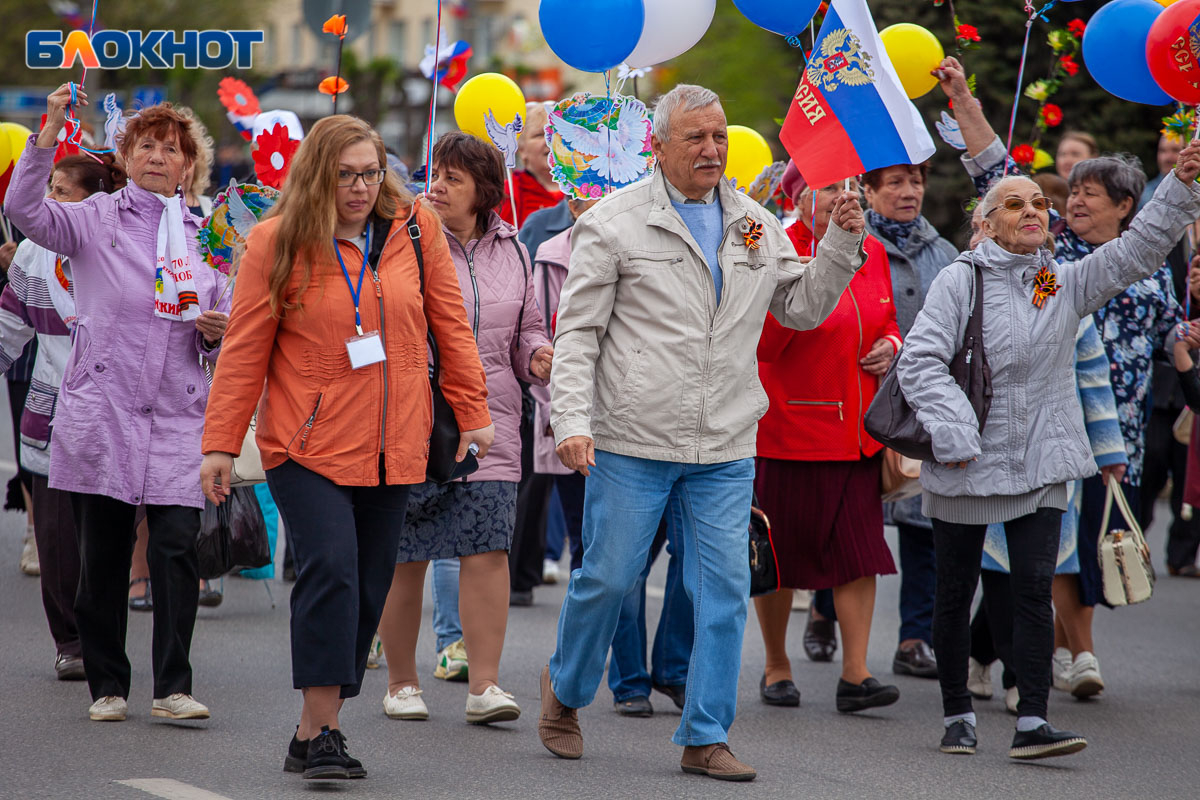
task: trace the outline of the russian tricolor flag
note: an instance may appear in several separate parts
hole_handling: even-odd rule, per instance
[[[904,91],[881,41],[865,0],[832,0],[779,137],[809,186],[823,187],[873,169],[900,164],[919,164],[930,158],[936,149],[921,116]]]

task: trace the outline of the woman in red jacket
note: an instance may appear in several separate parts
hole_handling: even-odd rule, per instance
[[[897,571],[883,536],[883,515],[880,497],[881,447],[863,429],[863,415],[900,344],[887,257],[882,244],[870,236],[865,240],[866,262],[854,277],[833,313],[815,331],[799,332],[785,328],[768,315],[758,350],[760,377],[771,403],[759,426],[756,491],[760,506],[772,522],[782,590],[754,601],[766,648],[766,663],[760,690],[764,703],[798,706],[800,693],[793,683],[785,644],[793,589],[832,589],[843,640],[843,668],[836,695],[838,711],[851,712],[891,704],[900,697],[897,687],[881,685],[866,669],[866,656],[875,596],[875,576]],[[798,181],[791,193],[802,219],[787,230],[800,255],[810,255],[825,232],[841,183],[815,192]]]

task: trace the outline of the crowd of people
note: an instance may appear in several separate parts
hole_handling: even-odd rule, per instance
[[[1180,298],[1200,294],[1200,268],[1190,272],[1200,203],[1200,144],[1161,143],[1152,182],[1130,156],[1104,155],[1087,133],[1063,136],[1054,175],[1023,176],[973,98],[960,63],[949,57],[935,73],[957,116],[974,191],[969,248],[962,251],[922,215],[929,164],[887,166],[831,186],[809,186],[793,163],[781,181],[792,215],[769,211],[723,179],[729,146],[721,98],[706,88],[681,83],[659,98],[652,123],[653,175],[602,199],[569,199],[552,182],[544,137],[524,135],[514,181],[494,145],[462,132],[438,139],[426,184],[406,184],[377,131],[351,115],[324,117],[303,138],[278,201],[248,237],[233,280],[202,265],[196,243],[214,145],[191,110],[162,103],[131,115],[115,156],[52,159],[73,90],[59,87],[15,168],[3,211],[26,240],[0,250],[8,278],[0,299],[0,368],[7,369],[31,531],[20,568],[38,575],[59,679],[87,681],[92,721],[125,720],[132,673],[124,644],[129,608],[153,610],[153,716],[204,720],[211,711],[194,696],[189,651],[199,603],[220,592],[200,579],[196,546],[201,508],[226,502],[250,424],[286,542],[290,578],[292,682],[303,703],[283,768],[312,780],[364,778],[368,769],[350,753],[338,714],[373,666],[386,665],[385,715],[398,721],[428,719],[417,649],[426,574],[432,561],[434,678],[466,682],[466,723],[515,721],[523,711],[500,677],[509,608],[532,605],[536,585],[560,581],[559,559],[571,559],[555,647],[541,673],[538,737],[555,757],[580,759],[585,748],[577,710],[591,704],[606,673],[616,714],[649,717],[657,691],[682,710],[675,736],[684,772],[744,782],[758,773],[730,750],[746,620],[753,604],[765,652],[758,698],[769,706],[799,706],[786,634],[796,601],[809,601],[802,649],[812,661],[842,660],[835,707],[845,714],[896,704],[903,685],[879,680],[867,665],[878,576],[901,573],[893,675],[939,681],[943,722],[932,739],[945,754],[976,752],[975,698],[993,696],[992,665],[1000,660],[1005,703],[1016,718],[1010,758],[1036,759],[1079,752],[1088,740],[1047,721],[1051,689],[1089,698],[1105,689],[1091,625],[1104,596],[1096,551],[1108,487],[1117,483],[1144,526],[1168,478],[1174,485],[1166,560],[1170,574],[1196,578],[1200,523],[1186,512],[1190,449],[1176,440],[1180,412],[1200,406],[1200,327],[1190,326]],[[921,464],[920,495],[884,504],[885,451],[863,420],[889,372],[932,440],[934,459]],[[952,367],[977,311],[991,386],[982,411],[953,378]],[[752,598],[747,551],[752,506],[770,519],[779,589]],[[652,647],[647,636],[646,577],[664,549],[667,581]],[[450,481],[432,472],[431,441],[448,418],[454,464],[478,468]],[[531,103],[526,127],[545,126],[546,108]],[[885,523],[898,528],[898,559],[884,540]]]

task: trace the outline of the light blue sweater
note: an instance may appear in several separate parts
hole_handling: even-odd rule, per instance
[[[723,275],[718,258],[718,252],[724,233],[722,208],[718,193],[714,193],[714,202],[705,204],[697,203],[683,204],[672,201],[672,205],[679,214],[700,247],[713,278],[717,303],[719,306],[723,284]]]

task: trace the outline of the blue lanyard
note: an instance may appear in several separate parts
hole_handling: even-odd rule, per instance
[[[348,271],[342,258],[336,236],[334,240],[335,250],[353,300],[355,308],[355,323],[358,336],[363,335],[359,305],[363,281],[367,268],[370,249],[370,226],[368,225],[366,232],[366,241],[357,289],[352,282]]]

